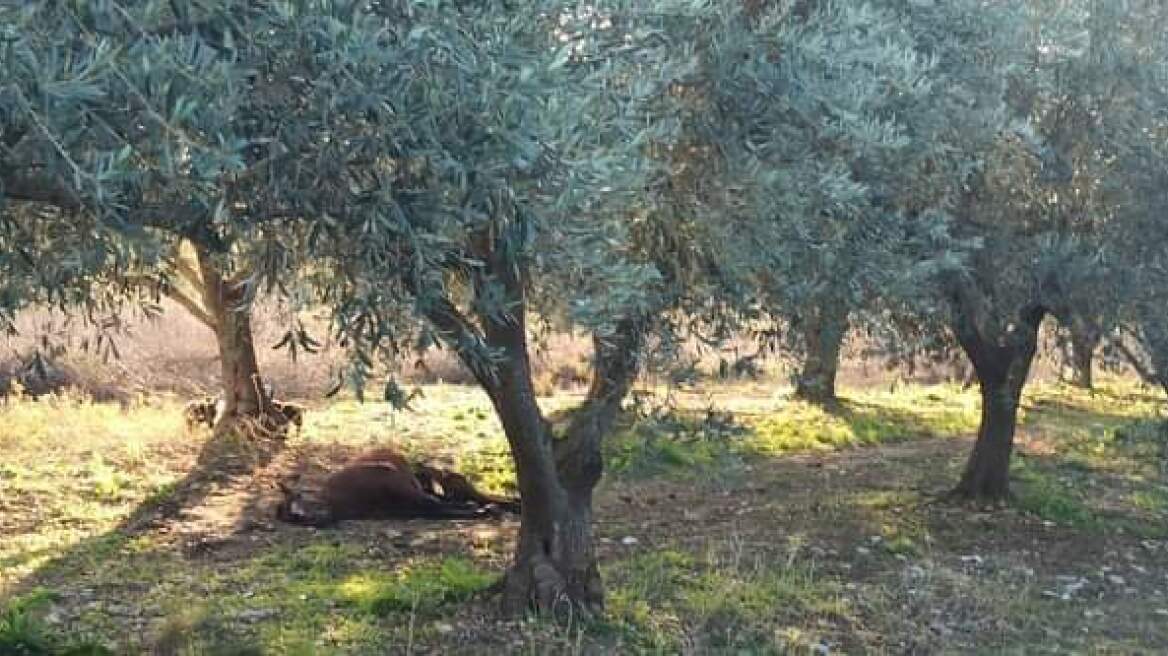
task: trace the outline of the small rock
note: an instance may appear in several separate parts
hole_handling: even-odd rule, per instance
[[[626,536],[621,539],[621,544],[626,546],[630,546],[634,545],[638,543],[638,539],[632,536]]]

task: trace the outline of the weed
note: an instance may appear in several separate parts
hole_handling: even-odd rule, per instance
[[[54,596],[42,589],[13,600],[0,609],[0,654],[16,656],[105,656],[114,654],[109,649],[95,642],[61,635],[54,632],[41,620],[34,613],[54,601]]]
[[[1015,481],[1016,498],[1015,503],[1018,507],[1042,519],[1076,527],[1086,527],[1095,523],[1096,517],[1086,505],[1079,494],[1059,479],[1049,468],[1030,463],[1027,459],[1019,459],[1012,470]]]
[[[375,615],[384,615],[394,612],[430,612],[445,603],[462,601],[488,588],[495,580],[494,576],[479,569],[469,562],[460,558],[447,558],[438,563],[427,563],[404,570],[391,580],[373,588],[364,598],[362,605]]]

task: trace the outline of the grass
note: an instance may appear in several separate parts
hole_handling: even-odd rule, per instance
[[[863,446],[891,444],[922,437],[960,437],[976,431],[979,412],[976,395],[962,391],[956,386],[907,386],[894,393],[879,389],[851,391],[835,411],[775,394],[762,396],[714,397],[713,401],[732,413],[729,417],[692,402],[649,420],[634,421],[606,444],[609,471],[635,478],[671,473],[693,476],[753,459],[774,457],[803,452],[828,452]]]
[[[0,611],[0,654],[16,656],[102,656],[115,653],[100,644],[83,638],[61,635],[37,617],[36,613],[52,603],[54,596],[45,589],[37,589],[10,601]]]
[[[1006,511],[985,513],[928,501],[955,481],[977,427],[977,395],[951,386],[847,390],[840,410],[830,413],[786,398],[781,390],[754,382],[675,390],[668,402],[628,419],[607,446],[608,475],[597,492],[597,547],[609,596],[606,614],[587,622],[503,621],[483,592],[506,567],[514,546],[516,522],[350,522],[335,530],[315,531],[273,523],[270,506],[275,480],[298,470],[306,476],[335,467],[360,449],[393,442],[411,455],[457,468],[486,489],[503,492],[515,487],[507,446],[487,400],[475,390],[445,385],[427,387],[412,416],[346,400],[311,408],[303,432],[250,472],[207,480],[193,474],[209,462],[207,434],[182,429],[179,398],[141,398],[122,406],[66,396],[0,406],[0,654],[29,643],[34,654],[105,645],[116,653],[460,653],[1041,653],[1153,653],[1168,650],[1168,484],[1160,403],[1123,382],[1108,382],[1095,394],[1036,384],[1026,397],[1013,474],[1014,501]],[[549,414],[579,401],[579,396],[561,392],[540,401]]]
[[[615,588],[611,594],[609,617],[604,628],[620,632],[631,647],[637,650],[676,652],[687,648],[702,652],[726,650],[739,653],[779,653],[792,648],[811,648],[824,642],[818,637],[817,620],[826,617],[847,617],[851,611],[841,595],[842,583],[833,577],[819,575],[812,566],[759,558],[743,561],[740,555],[710,551],[702,559],[677,550],[665,550],[628,559],[607,572]],[[700,643],[695,643],[694,634],[700,636]]]

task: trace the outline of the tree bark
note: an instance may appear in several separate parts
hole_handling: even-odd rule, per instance
[[[801,370],[796,382],[795,398],[820,405],[833,405],[837,403],[836,382],[842,343],[847,330],[848,318],[846,309],[837,304],[826,303],[809,313],[804,324],[804,345],[806,350]]]
[[[1102,339],[1102,335],[1082,321],[1073,319],[1068,327],[1069,333],[1070,350],[1068,361],[1071,371],[1070,385],[1088,390],[1093,389],[1093,373],[1094,353]]]
[[[254,296],[247,286],[224,279],[217,264],[205,249],[195,243],[197,273],[201,279],[202,305],[212,322],[211,326],[215,333],[221,367],[222,407],[216,420],[216,430],[222,424],[227,425],[242,417],[260,416],[268,410],[269,401],[260,377],[251,321]]]
[[[506,354],[497,371],[497,390],[491,395],[512,449],[524,506],[518,548],[504,587],[503,611],[513,614],[533,607],[541,611],[594,613],[603,607],[604,593],[593,545],[592,518],[593,491],[603,472],[601,441],[609,433],[636,372],[641,331],[634,321],[623,322],[613,338],[595,338],[593,383],[585,403],[574,412],[564,437],[556,441],[536,402],[527,351],[525,323],[518,312],[508,323],[486,319],[486,342]]]
[[[1009,468],[1022,386],[1007,383],[982,381],[981,386],[982,408],[977,440],[962,477],[955,491],[958,496],[969,499],[997,502],[1006,498],[1009,493]]]
[[[604,592],[594,550],[592,526],[592,494],[603,470],[601,443],[613,424],[638,369],[638,357],[643,332],[639,321],[622,321],[613,336],[595,338],[593,380],[587,400],[572,415],[564,437],[557,441],[536,400],[528,353],[523,287],[513,270],[492,266],[493,282],[504,285],[509,310],[505,317],[487,312],[479,313],[481,333],[450,303],[442,300],[428,310],[427,316],[449,343],[464,344],[480,339],[499,356],[495,366],[487,370],[476,355],[463,348],[458,353],[486,391],[503,426],[515,464],[522,505],[522,517],[516,554],[504,580],[502,605],[505,613],[518,614],[532,607],[541,612],[594,613],[603,607]]]
[[[960,481],[952,493],[957,497],[983,502],[1000,503],[1009,496],[1009,469],[1020,399],[1038,346],[1038,330],[1046,311],[1040,306],[1029,306],[1021,309],[1012,327],[1004,328],[988,324],[982,310],[982,299],[973,300],[971,292],[957,295],[954,328],[958,340],[973,365],[981,391],[982,407],[977,439]]]

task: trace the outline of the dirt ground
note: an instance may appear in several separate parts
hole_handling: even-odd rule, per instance
[[[506,566],[518,524],[512,519],[462,522],[406,521],[348,522],[330,531],[291,527],[274,521],[275,482],[298,473],[308,480],[343,463],[377,439],[348,432],[374,410],[325,411],[283,446],[210,445],[203,436],[145,443],[142,466],[105,456],[109,467],[126,473],[122,503],[108,502],[105,515],[59,507],[72,496],[91,497],[93,474],[73,472],[80,489],[38,487],[50,469],[16,471],[35,454],[20,452],[0,473],[0,531],[8,545],[1,553],[0,597],[16,605],[39,594],[47,599],[34,614],[48,627],[110,645],[119,653],[1052,653],[1168,653],[1168,483],[1155,475],[1153,452],[1128,434],[1148,411],[1129,395],[1107,403],[1038,392],[1030,398],[1014,477],[1017,500],[1004,510],[961,507],[943,501],[970,449],[969,433],[958,426],[905,437],[893,421],[877,444],[783,451],[750,444],[767,420],[795,411],[769,394],[757,400],[757,416],[736,448],[648,473],[628,463],[607,475],[596,500],[598,547],[609,595],[604,618],[503,620],[483,588]],[[481,484],[501,490],[507,484],[503,448],[480,401],[451,392],[427,410],[448,424],[440,439],[406,441],[407,449],[469,471]],[[969,403],[927,390],[907,406]],[[871,399],[853,402],[860,419],[888,420]],[[134,487],[152,473],[173,473],[162,485]],[[92,449],[60,455],[62,463],[85,463]],[[633,430],[622,445],[641,440]]]

